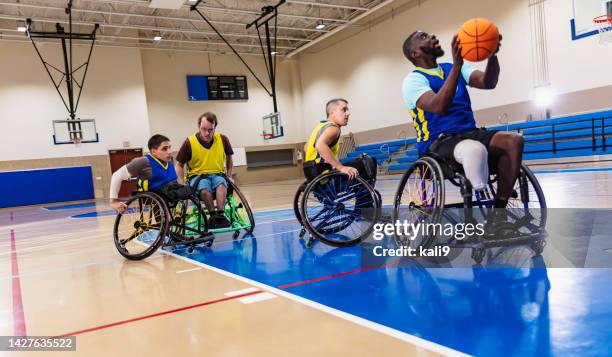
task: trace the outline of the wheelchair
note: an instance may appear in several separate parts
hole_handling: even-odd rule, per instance
[[[195,193],[181,199],[170,200],[159,192],[146,191],[133,194],[125,203],[128,208],[122,213],[117,214],[114,226],[114,239],[115,245],[120,254],[129,260],[139,260],[144,259],[151,255],[161,246],[165,248],[176,246],[185,246],[188,253],[192,253],[195,246],[203,244],[210,248],[215,238],[215,233],[233,232],[233,239],[237,238],[242,229],[250,235],[256,226],[251,209],[242,192],[228,179],[228,192],[224,207],[225,213],[231,225],[227,228],[212,229],[209,224],[206,210],[203,203]]]
[[[374,189],[372,184],[359,176],[353,179],[338,171],[325,169],[318,175],[300,185],[294,197],[293,206],[295,217],[302,227],[299,234],[300,239],[304,239],[305,233],[309,233],[306,243],[306,247],[311,248],[315,239],[335,247],[343,247],[355,245],[368,236],[373,230],[374,225],[379,218],[382,202],[380,193]]]
[[[420,156],[402,176],[393,203],[393,222],[439,224],[443,219],[451,223],[476,223],[475,214],[487,217],[494,208],[494,198],[497,191],[497,175],[491,175],[486,189],[475,193],[460,164],[443,159],[434,153],[428,152]],[[508,224],[512,226],[513,232],[510,236],[500,238],[485,234],[470,241],[460,241],[452,237],[443,237],[434,229],[420,230],[412,236],[394,234],[397,245],[426,249],[430,248],[434,242],[457,248],[472,248],[471,256],[477,264],[481,263],[488,248],[528,243],[536,254],[541,254],[545,246],[547,211],[546,201],[541,187],[536,177],[526,165],[522,164],[520,168],[520,174],[514,187],[506,209]],[[460,202],[446,203],[446,181],[459,188]]]

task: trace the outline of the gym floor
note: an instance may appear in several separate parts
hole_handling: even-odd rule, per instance
[[[563,216],[568,225],[583,224],[590,233],[590,250],[581,264],[588,268],[575,268],[585,242],[573,245],[551,233],[542,257],[523,246],[488,250],[483,268],[471,265],[467,251],[444,267],[421,260],[371,261],[371,240],[350,248],[334,248],[318,242],[309,250],[298,236],[299,228],[290,205],[299,181],[240,186],[256,212],[255,234],[232,240],[231,234],[220,234],[211,248],[199,247],[191,255],[183,249],[161,250],[143,261],[127,261],[117,253],[112,240],[113,213],[105,201],[80,202],[0,211],[0,335],[77,335],[77,350],[83,355],[266,355],[350,355],[355,356],[458,355],[492,355],[501,353],[515,355],[609,355],[612,338],[611,271],[600,263],[609,261],[612,247],[603,240],[612,227],[612,170],[599,169],[535,171],[547,197],[549,208],[599,209],[588,222],[580,222],[580,215]],[[391,201],[399,178],[382,177],[377,184],[387,206]],[[563,225],[554,219],[548,226]],[[515,267],[487,267],[507,264]]]

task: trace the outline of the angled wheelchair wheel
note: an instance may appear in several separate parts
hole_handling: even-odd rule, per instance
[[[395,197],[393,211],[393,222],[412,224],[436,224],[440,222],[445,200],[444,177],[439,164],[431,158],[423,157],[418,160],[404,173],[397,190]],[[428,248],[435,239],[435,229],[419,229],[416,233],[411,230],[407,234],[395,232],[394,236],[398,246],[407,246],[413,248],[419,247]]]
[[[305,236],[306,232],[303,222],[300,210],[301,199],[307,185],[307,181],[299,186],[294,196],[293,205],[294,214],[297,220],[301,227],[299,234],[299,237],[302,238]]]
[[[123,213],[116,216],[114,227],[114,239],[115,245],[120,254],[126,258],[132,260],[141,260],[153,254],[159,247],[162,243],[168,231],[170,220],[168,208],[162,198],[156,194],[151,192],[142,192],[132,197],[126,202],[127,208]]]
[[[302,222],[311,235],[327,244],[338,247],[354,245],[364,239],[371,233],[380,213],[380,208],[375,191],[361,176],[350,180],[344,173],[333,172],[320,175],[314,179],[307,185],[301,198],[301,203],[299,207]]]
[[[255,227],[255,222],[253,214],[249,204],[244,196],[237,186],[228,180],[228,182],[231,186],[231,193],[229,189],[226,205],[226,213],[230,219],[232,230],[238,230],[242,229],[249,233],[252,233]]]
[[[511,220],[524,231],[533,233],[541,231],[545,228],[547,217],[547,207],[544,193],[537,179],[530,169],[525,164],[521,164],[519,177],[515,184],[512,195],[509,199],[507,209],[509,219]],[[498,180],[490,182],[489,187],[494,197],[496,193]]]
[[[301,199],[307,185],[307,181],[299,186],[294,196],[293,205],[294,214],[295,216],[297,221],[303,226],[300,210]]]

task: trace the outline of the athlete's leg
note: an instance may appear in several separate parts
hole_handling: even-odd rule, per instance
[[[492,138],[489,144],[489,152],[493,157],[497,159],[496,168],[498,180],[498,187],[495,205],[498,209],[506,207],[507,203],[520,172],[524,142],[523,137],[517,134],[502,132],[498,132]]]

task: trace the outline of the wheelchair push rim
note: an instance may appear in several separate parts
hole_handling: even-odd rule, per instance
[[[380,207],[373,188],[363,179],[359,176],[354,179],[349,179],[344,173],[332,172],[320,175],[311,181],[307,186],[302,195],[299,207],[303,224],[313,237],[327,244],[338,247],[350,246],[358,243],[368,236],[371,232],[380,215]]]
[[[169,220],[168,209],[162,198],[153,193],[147,192],[136,194],[125,202],[127,209],[122,213],[117,214],[114,226],[114,242],[117,249],[121,255],[130,260],[141,260],[153,254],[159,247],[162,243],[167,233],[169,225]]]
[[[436,224],[440,222],[445,200],[444,179],[441,168],[435,160],[428,158],[420,158],[403,175],[395,195],[393,211],[393,222],[398,222],[412,224]],[[434,240],[436,233],[432,230],[425,229],[417,232],[411,231],[407,234],[401,231],[394,230],[394,238],[398,246],[407,246],[413,248],[419,247],[428,248]]]
[[[252,233],[255,227],[255,222],[252,210],[245,197],[235,184],[228,180],[228,182],[231,186],[231,192],[229,192],[224,209],[226,215],[231,223],[230,227],[210,230],[214,232],[226,232],[244,230],[248,233]]]

